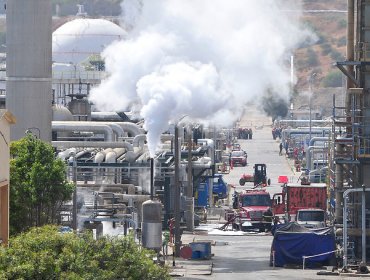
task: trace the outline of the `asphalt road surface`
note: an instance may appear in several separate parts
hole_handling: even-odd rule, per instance
[[[190,280],[201,279],[214,279],[225,280],[230,279],[234,280],[243,279],[261,279],[265,280],[274,279],[294,280],[299,279],[354,279],[356,278],[345,276],[323,276],[317,275],[318,270],[307,269],[305,270],[300,269],[274,268],[269,265],[271,243],[273,238],[271,234],[267,233],[250,233],[246,235],[223,235],[220,232],[208,231],[208,235],[189,235],[183,237],[193,241],[210,240],[216,243],[216,246],[212,246],[212,256],[213,267],[211,275],[185,275],[177,279],[186,279]],[[238,185],[239,179],[242,173],[248,173],[253,174],[253,165],[256,163],[263,163],[267,164],[267,174],[271,181],[271,185],[266,190],[272,194],[280,191],[281,187],[278,183],[278,175],[285,175],[289,177],[291,181],[297,181],[299,175],[295,173],[285,155],[279,156],[279,141],[272,138],[271,129],[271,120],[260,113],[256,111],[246,112],[245,117],[240,122],[240,126],[249,127],[253,127],[253,139],[245,140],[239,140],[241,148],[248,152],[248,163],[247,167],[234,167],[230,173],[225,176],[225,181],[234,185],[236,190],[241,190],[252,186],[252,183],[248,183],[243,187]]]

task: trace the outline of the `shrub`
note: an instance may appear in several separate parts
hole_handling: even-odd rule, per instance
[[[344,36],[340,38],[337,40],[337,45],[338,47],[345,46],[347,44],[347,40],[346,36]]]
[[[11,238],[9,244],[8,248],[0,247],[0,279],[22,279],[26,280],[37,279],[99,279],[105,280],[116,279],[128,279],[135,280],[144,279],[163,280],[170,279],[167,268],[156,265],[152,260],[153,252],[142,248],[137,245],[132,238],[128,237],[120,238],[102,238],[98,240],[94,240],[91,233],[86,233],[81,236],[71,233],[62,233],[58,231],[58,227],[50,225],[38,228],[32,228],[29,232],[20,234],[19,236]]]
[[[332,50],[332,48],[330,44],[326,43],[321,45],[322,51],[322,55],[324,55],[324,56],[329,54]]]
[[[333,50],[330,55],[331,58],[335,61],[342,61],[344,60],[344,56],[339,52],[337,50]]]
[[[329,73],[328,74],[327,76],[323,78],[322,83],[323,87],[341,87],[342,85],[342,80],[343,76],[341,72],[339,71],[333,71]]]
[[[311,67],[317,66],[318,64],[318,60],[317,55],[313,49],[309,48],[308,50],[307,48],[307,64]]]

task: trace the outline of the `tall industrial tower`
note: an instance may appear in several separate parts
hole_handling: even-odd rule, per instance
[[[7,76],[6,87],[6,108],[15,115],[17,122],[11,129],[11,140],[16,140],[22,138],[27,130],[31,131],[38,137],[45,141],[51,141],[52,101],[52,71],[51,67],[52,61],[52,9],[51,0],[13,0],[7,1],[6,12],[6,47],[7,53],[6,64],[6,72]]]

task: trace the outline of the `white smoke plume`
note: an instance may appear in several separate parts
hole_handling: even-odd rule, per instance
[[[224,126],[231,125],[241,114],[246,103],[263,95],[270,87],[287,99],[289,94],[290,82],[289,58],[291,53],[297,45],[312,38],[311,34],[300,27],[298,20],[300,7],[298,1],[259,0],[124,0],[122,6],[124,16],[123,20],[131,29],[128,38],[114,43],[105,49],[102,55],[106,63],[106,69],[111,76],[91,92],[90,100],[101,110],[127,110],[132,107],[140,108],[140,113],[145,121],[145,128],[148,132],[149,151],[153,157],[161,134],[168,128],[169,122],[175,123],[186,114],[190,119],[200,122],[205,121]]]

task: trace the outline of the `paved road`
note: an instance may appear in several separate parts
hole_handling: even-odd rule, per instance
[[[257,163],[265,163],[267,166],[267,175],[271,181],[271,185],[265,189],[272,195],[277,192],[281,192],[281,184],[278,183],[278,176],[282,175],[287,176],[291,182],[297,182],[298,178],[300,174],[296,174],[292,169],[291,164],[284,154],[279,157],[279,147],[280,141],[272,138],[271,118],[265,116],[260,112],[254,109],[245,112],[244,117],[239,122],[239,127],[251,127],[253,130],[253,135],[252,139],[244,140],[242,139],[238,140],[241,146],[248,154],[248,163],[247,167],[235,166],[229,174],[225,176],[225,180],[230,184],[236,186],[236,190],[239,190],[254,186],[253,183],[248,183],[243,187],[239,186],[239,179],[243,173],[253,174],[253,166]]]
[[[255,233],[242,236],[232,236],[212,235],[210,231],[208,235],[194,235],[189,233],[183,235],[183,242],[188,242],[204,240],[211,240],[216,242],[216,246],[212,246],[212,252],[214,256],[211,261],[213,262],[213,269],[211,275],[194,275],[197,274],[204,274],[205,270],[184,270],[184,277],[180,277],[175,279],[186,279],[190,280],[203,279],[216,279],[223,280],[230,279],[234,280],[243,279],[261,279],[265,280],[274,279],[339,279],[354,279],[353,277],[335,276],[318,276],[316,270],[274,268],[269,266],[270,248],[273,238],[271,234],[259,233]],[[271,178],[272,184],[267,190],[272,194],[280,191],[280,186],[277,182],[278,175],[286,175],[292,178],[292,180],[297,180],[298,175],[292,170],[285,156],[279,156],[279,142],[272,139],[271,130],[271,121],[256,111],[246,112],[246,117],[240,121],[240,126],[254,126],[253,140],[240,140],[241,147],[247,151],[249,163],[247,167],[235,167],[225,178],[227,182],[235,185],[238,191],[244,188],[237,185],[241,174],[244,172],[253,173],[252,168],[254,163],[267,163],[267,174]],[[186,268],[186,260],[182,263]],[[216,232],[213,234],[220,234]]]

